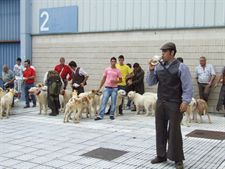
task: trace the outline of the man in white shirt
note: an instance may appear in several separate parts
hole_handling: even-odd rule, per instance
[[[16,61],[16,65],[15,63],[13,71],[15,76],[14,87],[17,91],[18,93],[18,99],[20,99],[22,90],[22,89],[21,85],[22,87],[23,77],[23,67],[21,63],[22,59],[21,61],[21,58],[18,57]]]
[[[206,64],[206,58],[203,56],[201,56],[200,59],[200,65],[195,68],[195,77],[196,77],[199,89],[199,94],[200,98],[205,100],[207,103],[209,95],[211,86],[214,79],[216,75],[215,71],[212,65],[210,64]]]

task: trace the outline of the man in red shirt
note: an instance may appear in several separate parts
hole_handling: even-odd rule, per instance
[[[63,83],[64,87],[62,88],[66,89],[68,82],[69,79],[70,81],[72,76],[72,71],[70,67],[69,66],[65,64],[65,59],[66,58],[62,57],[60,59],[60,64],[55,66],[55,71],[57,71],[62,79],[64,84]],[[68,80],[67,78],[67,76],[69,76]]]
[[[36,76],[35,70],[30,67],[30,59],[29,61],[28,59],[24,61],[24,67],[25,69],[23,73],[24,87],[25,94],[26,106],[23,108],[28,108],[30,107],[29,102],[29,89],[32,87],[34,87],[35,76]],[[33,107],[36,107],[36,99],[34,95],[31,95],[31,98],[33,102]]]

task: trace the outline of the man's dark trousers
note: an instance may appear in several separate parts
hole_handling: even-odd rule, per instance
[[[165,101],[163,100],[159,100],[157,101],[156,112],[156,122],[155,120],[156,126],[156,140],[157,156],[163,158],[167,157],[169,159],[173,161],[180,161],[184,160],[183,147],[183,143],[182,138],[181,129],[180,125],[183,117],[183,113],[180,112],[180,105],[181,103]],[[168,140],[168,150],[166,153],[167,142]],[[168,128],[168,124],[169,122],[169,126]]]

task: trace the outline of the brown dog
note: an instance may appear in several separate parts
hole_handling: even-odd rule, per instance
[[[201,99],[197,99],[196,101],[196,105],[194,111],[195,112],[199,115],[200,119],[200,124],[203,120],[202,121],[202,116],[207,115],[208,117],[208,119],[209,123],[213,123],[212,122],[209,115],[208,110],[208,106],[205,100]],[[198,122],[197,115],[195,115],[195,119],[197,123]]]

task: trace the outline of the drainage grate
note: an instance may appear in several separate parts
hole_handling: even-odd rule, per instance
[[[96,158],[109,161],[113,160],[129,152],[125,151],[117,150],[114,149],[102,148],[98,148],[96,149],[91,151],[81,155],[84,156],[89,157]]]
[[[185,136],[191,137],[204,138],[209,139],[224,140],[225,140],[225,132],[214,131],[202,130],[195,130],[190,133]]]

